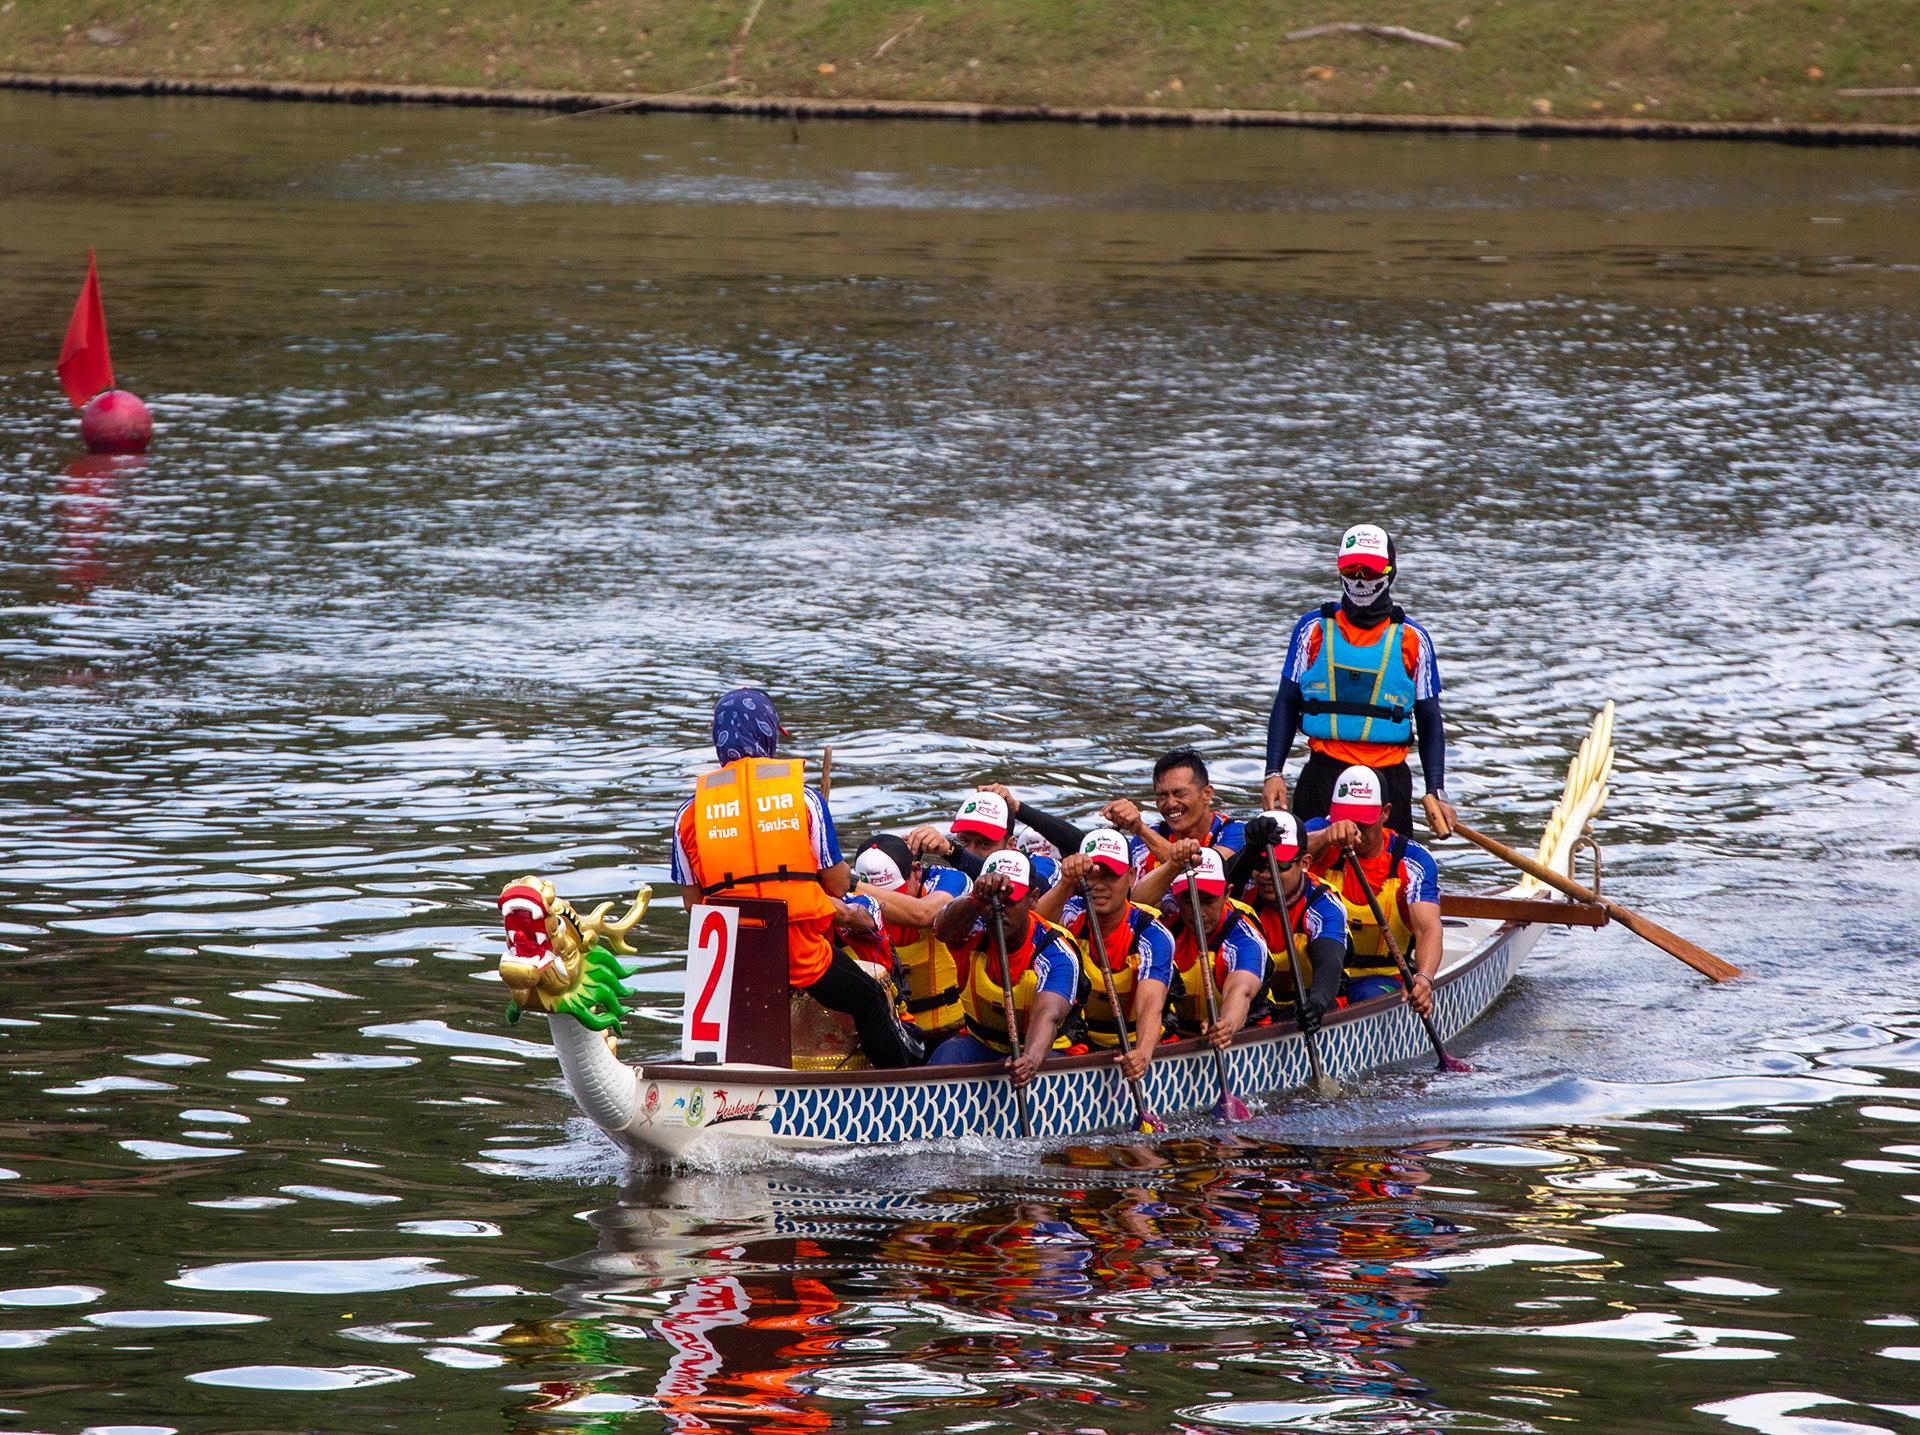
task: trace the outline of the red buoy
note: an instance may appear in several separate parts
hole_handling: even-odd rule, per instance
[[[148,409],[139,397],[128,391],[109,389],[100,393],[85,405],[80,416],[81,435],[90,452],[106,454],[136,454],[145,451],[151,439],[153,428]]]

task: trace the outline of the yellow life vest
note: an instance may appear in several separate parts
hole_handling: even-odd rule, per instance
[[[999,956],[990,927],[968,954],[967,969],[959,997],[967,1033],[1001,1054],[1012,1054],[1005,1018],[1005,992],[999,981]],[[1008,952],[1008,965],[1013,987],[1014,1004],[1024,1043],[1038,987],[1037,974],[1032,964],[1036,947],[1054,938],[1061,940],[1068,952],[1078,952],[1078,945],[1066,930],[1029,913],[1027,938]],[[1065,1050],[1069,1044],[1064,1020],[1052,1044],[1054,1050]]]
[[[1326,871],[1316,862],[1312,875],[1323,878],[1345,905],[1348,929],[1348,956],[1345,969],[1348,979],[1372,976],[1399,977],[1399,971],[1363,891],[1346,864],[1333,865],[1339,852],[1331,847],[1321,861],[1332,867]],[[1406,877],[1404,858],[1408,838],[1396,833],[1380,856],[1360,863],[1402,955],[1413,962],[1414,942],[1405,895]]]
[[[1176,939],[1174,958],[1176,985],[1169,993],[1168,1010],[1177,1031],[1183,1035],[1195,1035],[1208,1017],[1204,983],[1197,966],[1199,951],[1192,929],[1192,912],[1185,913],[1187,929]],[[1247,917],[1257,932],[1260,926],[1258,914],[1243,901],[1229,897],[1222,927],[1216,937],[1222,942],[1236,920]],[[1217,1001],[1230,971],[1223,953],[1216,941],[1211,952],[1214,993]]]
[[[906,978],[905,1010],[913,1019],[919,1030],[930,1037],[951,1035],[963,1021],[959,964],[952,950],[930,931],[889,925],[893,949]],[[911,940],[900,939],[911,932]]]
[[[1101,968],[1092,950],[1092,925],[1089,915],[1084,912],[1077,922],[1068,926],[1080,954],[1083,976],[1089,987],[1082,1008],[1082,1021],[1090,1044],[1104,1049],[1118,1048],[1119,1032]],[[1138,950],[1140,935],[1148,924],[1158,919],[1157,910],[1129,901],[1125,929],[1103,930],[1107,946],[1107,963],[1122,1010],[1130,1014],[1134,1009],[1134,994],[1138,985],[1138,963],[1131,959]],[[1129,1016],[1129,1033],[1135,1034]]]

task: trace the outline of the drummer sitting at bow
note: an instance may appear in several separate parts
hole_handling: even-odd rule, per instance
[[[775,758],[781,727],[771,698],[759,689],[740,689],[723,695],[716,704],[711,731],[720,768],[699,775],[693,797],[676,814],[670,877],[702,900],[721,894],[778,900],[787,906],[788,981],[826,1007],[852,1016],[867,1058],[876,1069],[919,1065],[923,1052],[918,1036],[898,1021],[889,992],[831,940],[834,927],[877,934],[878,918],[868,904],[845,901],[852,881],[825,801],[815,787],[804,783],[801,762]]]
[[[1060,881],[1033,905],[1037,915],[1047,920],[1058,919],[1079,944],[1085,983],[1081,1019],[1089,1043],[1115,1052],[1117,1061],[1128,1080],[1143,1076],[1160,1037],[1167,990],[1172,979],[1174,940],[1155,909],[1130,901],[1134,879],[1131,850],[1126,836],[1108,827],[1087,834],[1078,851],[1063,859]],[[1124,1057],[1118,1056],[1120,1025],[1098,962],[1104,957],[1134,1046]],[[1095,954],[1094,922],[1105,945],[1105,954]],[[1079,893],[1083,882],[1092,902],[1092,914]]]
[[[1008,1057],[1015,1087],[1029,1083],[1050,1050],[1066,1046],[1059,1034],[1085,991],[1078,950],[1067,931],[1032,914],[1033,872],[1026,854],[1003,850],[990,854],[971,890],[947,903],[934,924],[934,937],[949,946],[961,966],[961,1003],[966,1030],[940,1044],[929,1061],[930,1065],[963,1064]],[[1008,1030],[999,941],[1004,933],[1006,970],[1022,1040],[1020,1053],[1014,1054]]]
[[[1345,994],[1350,1004],[1401,990],[1400,973],[1362,886],[1348,865],[1357,861],[1402,955],[1410,958],[1415,974],[1408,1002],[1422,1016],[1431,1013],[1434,977],[1442,962],[1443,944],[1437,865],[1428,850],[1401,833],[1386,833],[1383,786],[1379,773],[1367,767],[1349,766],[1336,779],[1328,817],[1306,823],[1311,876],[1327,883],[1346,908],[1348,935]]]

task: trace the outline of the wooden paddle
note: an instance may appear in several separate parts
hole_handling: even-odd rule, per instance
[[[1309,985],[1297,947],[1279,866],[1273,851],[1269,846],[1266,855],[1270,878],[1273,886],[1295,990],[1296,1021]],[[1302,1022],[1301,1031],[1308,1058],[1310,1073],[1309,1089],[1318,1097],[1331,1100],[1343,1094],[1339,1083],[1325,1075],[1317,1048],[1317,1033],[1308,1031]]]
[[[1003,994],[1003,1005],[1011,1053],[1010,1061],[1018,1058],[1022,1051],[1003,918],[1003,904],[997,896],[991,900],[989,908],[998,952],[999,973]],[[1028,1094],[1025,1087],[1016,1085],[1014,1089],[1016,1099],[1021,1135],[1029,1138],[1033,1134]]]
[[[1392,933],[1373,890],[1358,861],[1351,852],[1343,849],[1340,860],[1359,883],[1374,918],[1380,927],[1382,938],[1400,972],[1405,994],[1410,999],[1414,974]],[[1447,1053],[1437,1029],[1430,1015],[1419,1014],[1437,1058],[1436,1070],[1452,1072],[1471,1072],[1471,1066]]]
[[[1522,854],[1456,820],[1452,829],[1485,850],[1558,891],[1579,901],[1598,904],[1614,919],[1636,934],[1716,981],[1724,981],[1744,975],[1743,971],[1614,901],[1599,895]]]
[[[1200,903],[1197,868],[1189,870],[1187,879],[1198,958],[1196,964],[1200,972],[1210,1028],[1219,1022],[1218,1006],[1211,970],[1212,955]],[[1235,1122],[1250,1120],[1253,1113],[1232,1090],[1224,1051],[1208,1042],[1215,1061],[1220,1095],[1211,1112],[1215,1119]]]
[[[832,746],[829,744],[824,748],[820,784],[820,791],[823,802],[830,800],[832,776]]]
[[[1120,1051],[1123,1057],[1131,1053],[1131,1045],[1127,1022],[1123,1012],[1110,965],[1107,959],[1105,939],[1087,882],[1083,878],[1078,885],[1078,892],[1086,909],[1093,942],[1093,958],[1103,977],[1107,998],[1114,1015]],[[1128,1085],[1132,1096],[1136,1118],[1136,1129],[1145,1133],[1163,1132],[1166,1125],[1148,1111],[1140,1081],[1128,1077]]]

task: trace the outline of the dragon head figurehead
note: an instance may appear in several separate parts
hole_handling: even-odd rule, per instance
[[[627,914],[616,921],[608,916],[615,903],[606,901],[585,916],[556,894],[551,881],[530,875],[506,886],[497,900],[509,945],[499,970],[513,1000],[508,1019],[516,1019],[520,1009],[540,1008],[550,1012],[565,1011],[597,1030],[618,1029],[622,1015],[619,1002],[624,975],[615,956],[635,954],[625,937],[647,911],[652,890],[643,884]]]

